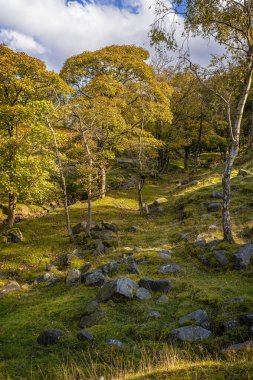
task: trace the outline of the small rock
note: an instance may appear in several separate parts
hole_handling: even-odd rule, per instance
[[[207,243],[209,249],[211,250],[209,251],[213,251],[218,244],[222,242],[222,240],[220,239],[217,239],[213,240],[209,242],[208,241],[208,245]]]
[[[232,345],[228,347],[221,350],[221,354],[227,354],[233,352],[239,351],[240,350],[244,350],[253,349],[253,341],[245,341],[245,342]]]
[[[156,311],[152,310],[154,311],[150,311],[148,314],[149,317],[160,318],[161,316],[160,312]]]
[[[234,328],[238,327],[240,325],[239,321],[235,320],[229,320],[231,321],[224,322],[223,325],[224,331],[228,331],[233,329]]]
[[[105,277],[103,274],[100,270],[94,270],[96,271],[86,273],[82,276],[82,280],[86,286],[98,286],[102,285],[105,281]]]
[[[0,296],[4,296],[5,295],[21,289],[20,284],[19,286],[18,282],[14,281],[10,281],[7,285],[1,288],[0,289]]]
[[[162,304],[167,303],[169,299],[167,295],[164,294],[158,298],[156,302],[158,304]]]
[[[170,280],[157,280],[146,278],[139,280],[139,286],[147,289],[153,291],[163,292],[167,292],[171,290],[172,288],[172,284]]]
[[[251,261],[251,259],[253,255],[253,244],[251,243],[252,244],[248,244],[238,250],[235,254],[235,268],[238,269],[243,269],[248,267]]]
[[[244,169],[239,169],[237,176],[241,176],[244,177],[252,175],[251,174],[251,172]]]
[[[169,202],[168,201],[168,199],[166,198],[159,198],[155,200],[153,204],[155,205],[159,205],[165,203]]]
[[[123,347],[124,344],[120,341],[115,339],[111,339],[107,341],[107,345],[109,346],[118,348]]]
[[[94,340],[94,336],[90,333],[86,331],[81,330],[81,332],[80,330],[77,334],[77,339],[81,341],[92,341]]]
[[[201,219],[209,219],[210,217],[210,215],[208,214],[202,214],[201,217]]]
[[[48,264],[47,262],[46,267],[46,271],[49,271],[47,272],[52,271],[58,270],[57,269],[57,267],[51,264]]]
[[[212,197],[216,199],[223,199],[223,192],[217,191],[213,191],[212,193]]]
[[[118,233],[119,231],[119,230],[118,226],[112,223],[110,223],[102,222],[102,226],[106,229],[115,233]]]
[[[240,321],[245,324],[249,326],[252,326],[253,324],[253,314],[247,314],[240,316]]]
[[[6,234],[7,238],[7,241],[10,242],[15,243],[19,243],[19,242],[23,241],[23,235],[20,229],[18,228],[14,228],[9,230],[8,230]]]
[[[227,256],[226,251],[222,250],[218,250],[220,251],[215,251],[213,252],[214,258],[215,258],[218,265],[222,267],[225,267],[229,265],[229,261]]]
[[[136,263],[132,263],[131,265],[127,267],[127,269],[128,273],[135,274],[139,274],[140,272],[137,264]]]
[[[85,273],[91,268],[91,264],[89,263],[87,263],[83,265],[81,269],[82,272]]]
[[[128,230],[130,233],[134,233],[138,232],[139,228],[138,226],[130,226],[128,229]]]
[[[204,239],[200,239],[202,240],[197,240],[193,243],[193,247],[196,248],[201,247],[199,248],[204,248],[206,245],[206,240]]]
[[[116,306],[115,302],[112,300],[110,300],[106,302],[106,305],[110,307],[112,307]]]
[[[64,335],[64,332],[60,330],[49,329],[44,331],[38,336],[37,341],[40,345],[44,345],[46,346],[48,345],[57,343],[60,337]]]
[[[119,264],[115,261],[112,261],[104,265],[102,269],[103,273],[108,274],[110,274],[118,272],[119,268]]]
[[[139,301],[148,300],[152,298],[152,296],[148,289],[143,288],[139,288],[137,291],[137,298]]]
[[[206,311],[200,309],[188,314],[185,316],[179,319],[179,323],[180,325],[184,325],[185,323],[194,322],[198,324],[203,327],[203,323],[204,324],[206,328],[207,326],[206,322],[208,322],[208,316]]]
[[[202,340],[207,338],[211,335],[211,331],[205,329],[199,326],[185,326],[172,330],[172,331],[170,335],[174,338],[175,338],[184,342],[185,341],[193,341]]]
[[[81,272],[77,269],[73,269],[69,271],[67,275],[66,282],[66,283],[71,284],[79,282],[81,279]]]
[[[222,206],[221,203],[213,202],[209,203],[207,205],[207,210],[210,212],[216,212],[220,210],[221,210]]]
[[[101,240],[97,246],[97,247],[94,252],[94,255],[103,255],[105,252],[106,247],[105,246]]]
[[[164,265],[159,268],[158,273],[159,274],[176,273],[178,273],[180,271],[180,267],[176,264],[166,264],[168,265]]]
[[[95,311],[94,313],[87,315],[82,315],[79,325],[80,328],[88,328],[93,326],[99,324],[100,321],[105,317],[106,313],[105,311]]]
[[[83,314],[84,315],[89,315],[95,312],[99,307],[99,303],[97,301],[93,300],[93,301],[88,302],[85,307]]]
[[[218,226],[214,224],[212,226],[211,224],[208,228],[209,232],[214,232],[218,230]]]
[[[126,278],[121,278],[119,279],[107,282],[101,287],[97,295],[97,299],[102,302],[105,302],[111,299],[115,301],[120,301],[124,299],[132,299],[136,290],[137,290],[138,286],[135,282],[130,279]]]

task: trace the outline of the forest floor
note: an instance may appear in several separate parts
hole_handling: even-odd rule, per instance
[[[157,198],[165,197],[169,200],[164,205],[164,213],[139,217],[136,190],[111,191],[105,199],[94,201],[93,220],[98,223],[103,220],[118,225],[117,248],[109,248],[102,257],[91,254],[84,258],[73,260],[70,267],[64,267],[65,258],[78,247],[70,244],[65,230],[63,209],[58,209],[42,217],[33,220],[20,222],[17,226],[21,229],[25,239],[20,243],[0,243],[0,287],[7,283],[11,275],[21,284],[28,284],[23,289],[0,298],[0,379],[46,379],[50,380],[99,379],[157,379],[253,379],[253,351],[227,357],[220,357],[220,348],[249,339],[244,325],[226,332],[221,331],[221,324],[246,312],[253,312],[253,278],[251,269],[238,271],[231,267],[224,269],[204,266],[199,260],[200,248],[194,248],[193,243],[201,233],[207,241],[221,238],[222,234],[220,212],[209,213],[207,220],[201,217],[206,213],[205,202],[215,201],[212,197],[213,191],[221,191],[221,166],[211,169],[202,169],[194,178],[198,183],[179,185],[179,181],[190,176],[175,170],[158,181],[148,183],[144,188],[144,200],[151,204]],[[94,342],[81,342],[76,338],[80,318],[87,302],[96,298],[98,287],[87,287],[82,284],[68,285],[64,279],[69,268],[81,268],[88,261],[96,269],[113,260],[119,260],[125,251],[124,247],[137,248],[133,258],[147,260],[148,264],[139,266],[140,274],[129,274],[124,266],[112,278],[126,277],[138,282],[140,278],[173,279],[173,290],[168,293],[169,302],[162,304],[155,303],[161,294],[154,293],[151,299],[145,301],[131,300],[111,306],[102,305],[101,309],[106,311],[105,318],[98,324],[86,330],[95,336]],[[231,209],[236,243],[231,246],[221,242],[218,247],[233,254],[239,245],[253,241],[253,176],[238,179],[234,170],[232,183],[234,187]],[[205,309],[209,315],[213,335],[201,343],[181,344],[175,343],[172,347],[167,338],[172,329],[178,327],[178,318],[198,309]],[[65,334],[56,345],[41,347],[36,340],[41,331],[49,328],[63,330]],[[159,266],[168,263],[156,253],[160,248],[173,252],[169,263],[177,263],[181,269],[177,274],[156,274]],[[55,275],[64,280],[54,284],[43,283],[33,284],[34,279],[44,275],[47,262],[56,265]],[[86,203],[79,202],[70,207],[72,224],[77,224],[85,214]],[[125,343],[122,348],[111,348],[105,343],[109,339],[117,339]],[[161,318],[148,318],[147,313],[152,310],[158,311]],[[132,224],[139,227],[135,233],[127,231]],[[236,297],[244,297],[240,302],[227,302]],[[209,225],[217,225],[215,231],[210,232]],[[187,234],[187,242],[181,238]]]

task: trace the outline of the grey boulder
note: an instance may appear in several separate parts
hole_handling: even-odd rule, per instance
[[[82,330],[80,330],[77,334],[77,339],[81,341],[92,341],[94,340],[94,336],[90,333],[86,331]]]
[[[97,295],[97,299],[102,302],[105,302],[111,299],[114,301],[121,301],[125,299],[132,299],[138,287],[138,286],[135,282],[130,279],[126,278],[120,278],[115,280],[107,282],[101,287]]]
[[[38,335],[37,341],[40,345],[44,345],[46,346],[48,345],[57,343],[60,337],[64,335],[64,332],[60,330],[51,329],[43,331],[39,336]]]
[[[152,296],[149,290],[148,290],[144,288],[139,288],[136,295],[138,300],[141,301],[148,300],[152,298]]]
[[[198,324],[203,327],[207,327],[208,321],[208,316],[206,311],[200,309],[190,313],[179,319],[179,324],[182,325],[183,325],[189,322],[194,322]]]
[[[69,271],[67,275],[66,282],[66,283],[71,284],[79,282],[81,279],[81,272],[77,269],[73,269]]]
[[[159,268],[158,273],[161,274],[174,273],[178,273],[180,271],[180,267],[176,264],[166,264],[168,265],[164,265]]]
[[[139,281],[139,286],[147,289],[153,291],[162,292],[166,292],[170,291],[173,287],[171,281],[169,280],[156,280],[148,278],[144,278]]]
[[[252,244],[248,244],[238,250],[235,254],[235,268],[238,269],[243,269],[248,267],[251,261],[251,259],[253,255],[253,244],[251,243]]]
[[[252,341],[247,341],[233,345],[229,346],[228,347],[221,350],[221,353],[224,354],[225,354],[238,351],[240,350],[244,350],[253,349],[253,341],[251,340]]]
[[[221,210],[222,205],[220,204],[222,203],[214,202],[210,202],[212,203],[208,203],[207,206],[207,210],[210,212],[216,212],[220,210]]]
[[[98,310],[93,313],[88,315],[84,315],[80,318],[79,327],[82,328],[88,328],[93,326],[99,324],[100,321],[105,317],[106,313],[105,311],[98,311]]]
[[[173,330],[170,334],[172,338],[174,338],[184,342],[187,341],[196,341],[206,339],[211,335],[211,331],[210,331],[199,326],[185,326]]]
[[[98,286],[102,285],[105,281],[105,277],[101,271],[97,270],[94,271],[86,273],[82,276],[82,280],[86,286]]]

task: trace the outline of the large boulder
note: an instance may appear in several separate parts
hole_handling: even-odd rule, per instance
[[[164,265],[159,268],[158,273],[161,274],[173,273],[177,273],[181,270],[180,269],[179,265],[175,264],[166,264],[168,265]]]
[[[40,345],[44,345],[46,346],[48,345],[57,343],[60,337],[64,335],[64,332],[60,330],[51,329],[41,332],[37,339],[37,341]]]
[[[253,255],[253,244],[251,243],[252,244],[248,244],[238,250],[235,254],[235,268],[238,269],[243,269],[248,267],[251,261],[251,259]]]
[[[179,324],[182,325],[188,324],[191,323],[196,323],[201,326],[206,328],[209,327],[209,324],[207,312],[204,310],[199,309],[199,310],[194,311],[191,313],[190,313],[179,319]]]
[[[176,338],[177,339],[184,342],[187,341],[196,341],[206,339],[211,335],[211,331],[210,331],[199,326],[185,326],[173,330],[170,334],[172,338]]]
[[[98,286],[102,285],[105,281],[106,280],[104,275],[103,275],[102,271],[98,270],[94,270],[96,271],[89,272],[82,275],[82,283],[83,281],[86,286]]]
[[[135,293],[138,288],[138,286],[135,282],[130,279],[126,278],[120,278],[115,280],[107,282],[101,287],[97,295],[97,299],[102,302],[106,302],[107,300],[111,299],[115,301],[121,301],[125,299],[131,299],[133,298]]]
[[[156,280],[148,278],[144,278],[139,281],[139,286],[147,289],[152,291],[163,292],[167,292],[171,290],[172,288],[172,284],[170,280]]]
[[[21,242],[23,239],[23,235],[20,229],[18,228],[15,228],[8,230],[6,234],[8,242],[17,243]]]

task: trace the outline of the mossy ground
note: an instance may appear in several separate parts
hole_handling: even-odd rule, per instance
[[[79,267],[89,261],[94,269],[113,259],[122,258],[124,246],[144,248],[133,255],[137,258],[146,258],[149,264],[140,266],[141,275],[130,275],[123,266],[118,276],[129,277],[136,281],[141,277],[170,278],[174,283],[174,288],[169,294],[169,303],[160,305],[154,303],[161,294],[154,294],[152,300],[143,302],[129,301],[112,307],[102,306],[107,312],[105,319],[98,325],[88,329],[96,337],[93,344],[77,341],[78,322],[87,301],[94,299],[98,290],[81,285],[71,286],[61,282],[54,285],[38,284],[0,299],[0,379],[95,379],[105,375],[106,379],[115,377],[112,368],[120,364],[127,369],[134,369],[135,374],[126,375],[128,379],[253,379],[252,356],[239,361],[215,360],[220,348],[244,340],[247,333],[241,328],[233,332],[221,333],[221,323],[245,312],[253,311],[253,279],[251,271],[220,270],[204,267],[197,258],[198,249],[192,249],[192,243],[198,234],[207,233],[207,240],[221,237],[221,222],[220,213],[211,213],[209,219],[202,219],[201,215],[207,213],[204,203],[212,200],[212,190],[221,190],[220,168],[200,171],[195,177],[199,184],[178,186],[178,181],[189,176],[175,171],[154,182],[150,182],[144,189],[144,199],[149,203],[160,197],[167,197],[169,201],[163,213],[156,216],[139,217],[137,209],[136,191],[132,190],[112,191],[105,199],[94,201],[94,221],[99,222],[104,220],[118,224],[120,229],[117,248],[110,248],[104,256],[95,257],[91,254],[84,260],[78,260],[71,265]],[[44,273],[47,261],[66,271],[64,264],[67,254],[72,252],[75,247],[69,243],[64,226],[64,216],[62,208],[40,218],[19,223],[25,239],[19,244],[0,244],[0,273],[14,274],[20,283],[28,283]],[[215,334],[201,345],[190,345],[186,361],[179,361],[172,368],[162,362],[160,368],[141,374],[139,365],[143,360],[143,347],[152,364],[160,366],[154,354],[154,344],[157,352],[168,349],[167,336],[171,329],[178,326],[178,318],[198,308],[205,308],[209,313]],[[231,207],[236,243],[241,244],[251,241],[253,226],[253,203],[251,197],[253,190],[253,176],[238,180],[234,171],[233,185],[239,189],[234,191]],[[181,271],[174,275],[157,275],[157,268],[167,262],[154,252],[145,252],[145,248],[172,250],[173,256],[169,261],[180,265]],[[36,339],[41,330],[52,328],[64,330],[66,334],[57,345],[42,347],[37,344]],[[73,226],[85,215],[85,204],[80,202],[70,207]],[[126,343],[124,349],[114,350],[106,346],[105,341],[112,338],[121,340]],[[161,312],[161,318],[154,319],[146,316],[151,309]],[[244,301],[224,304],[228,298],[243,296]],[[130,225],[139,225],[139,230],[135,233],[127,232]],[[215,223],[219,228],[210,236],[208,227]],[[188,234],[190,241],[184,243],[179,234]],[[186,348],[179,345],[175,349],[179,353]],[[225,247],[233,252],[237,246]],[[5,279],[0,279],[1,284],[5,284]],[[223,242],[219,248],[225,248]]]

